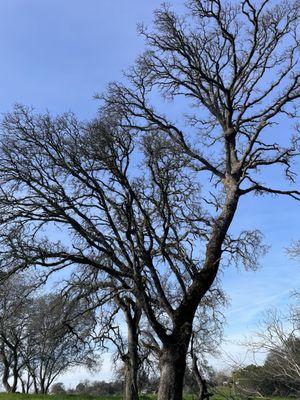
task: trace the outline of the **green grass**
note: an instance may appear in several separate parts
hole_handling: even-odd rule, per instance
[[[54,400],[122,400],[122,396],[105,396],[97,397],[91,396],[69,395],[55,395],[57,396],[49,395],[45,395],[25,394],[21,394],[15,393],[17,394],[5,393],[0,393],[0,400],[47,400],[45,399]]]
[[[57,396],[49,395],[44,395],[24,394],[20,394],[0,393],[0,400],[122,400],[122,395],[110,396],[103,396],[97,397],[91,396],[69,395],[55,395]],[[156,396],[146,395],[140,396],[140,400],[154,400]],[[185,395],[183,400],[192,400],[196,399],[196,396],[190,395]],[[214,395],[212,400],[224,400],[224,397],[219,395]],[[282,398],[277,397],[267,398],[270,400],[285,400]],[[241,398],[236,398],[236,400],[244,400]],[[259,400],[255,398],[251,398],[254,400]]]

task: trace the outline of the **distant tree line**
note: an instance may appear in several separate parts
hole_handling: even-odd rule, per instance
[[[232,378],[240,392],[247,395],[261,395],[265,396],[276,395],[285,397],[300,395],[300,320],[299,293],[295,293],[293,296],[296,300],[296,305],[292,306],[287,314],[283,314],[274,309],[267,312],[264,321],[261,325],[259,330],[246,345],[254,355],[259,352],[263,352],[266,356],[264,363],[261,365],[250,365],[239,369],[234,373]]]
[[[284,398],[293,397],[298,398],[300,394],[300,318],[299,293],[297,292],[292,296],[296,302],[285,314],[273,308],[265,313],[264,321],[259,324],[259,328],[256,332],[252,332],[251,338],[243,343],[247,351],[248,365],[242,365],[237,361],[232,363],[232,372],[225,374],[223,380],[230,389],[232,398],[240,396],[244,396],[245,398],[279,396]],[[257,362],[257,358],[261,358],[263,355],[265,357],[263,361]],[[299,247],[297,250],[299,255]]]
[[[25,393],[31,392],[45,394],[49,392],[50,387],[58,376],[73,366],[79,365],[93,367],[96,362],[96,357],[93,351],[92,342],[86,341],[94,324],[93,314],[86,312],[86,306],[81,302],[74,303],[66,301],[60,294],[37,294],[33,292],[32,282],[26,282],[25,278],[19,274],[12,280],[8,280],[1,285],[0,298],[0,372],[2,376],[2,384],[7,392],[21,391]]]
[[[121,394],[123,392],[124,382],[121,376],[120,377],[111,382],[101,381],[90,381],[86,380],[77,384],[74,388],[66,388],[64,384],[60,382],[54,384],[51,389],[51,393],[56,394],[72,394],[98,396],[105,396]],[[159,375],[148,376],[141,373],[138,380],[139,392],[145,394],[151,394],[156,393],[159,383]],[[198,393],[199,388],[193,372],[190,368],[187,368],[184,381],[184,389],[186,393]],[[209,366],[206,371],[209,385],[211,387],[215,387],[222,384],[224,380],[221,373],[221,375],[215,372]]]

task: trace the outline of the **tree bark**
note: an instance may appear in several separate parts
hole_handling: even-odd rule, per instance
[[[3,371],[2,382],[6,392],[12,392],[12,388],[8,381],[9,375],[9,369],[5,366],[4,365]]]
[[[138,399],[138,395],[137,372],[137,368],[133,359],[129,359],[125,361],[124,382],[124,399],[127,400],[136,400]]]
[[[8,381],[10,374],[10,366],[8,361],[4,353],[3,347],[1,357],[3,365],[2,379],[2,383],[6,392],[12,392],[12,388]]]
[[[13,383],[12,385],[11,392],[15,393],[17,389],[18,382],[19,376],[18,361],[18,356],[17,347],[15,347],[13,351]]]
[[[159,322],[149,304],[148,300],[143,293],[142,288],[140,291],[140,296],[143,302],[144,310],[153,328],[163,344],[163,348],[160,359],[160,366],[161,374],[158,393],[158,400],[182,400],[183,385],[187,353],[192,332],[192,327],[194,316],[201,300],[205,295],[213,283],[217,275],[222,254],[222,245],[237,208],[239,196],[236,181],[230,175],[226,177],[226,199],[222,210],[215,222],[210,239],[207,244],[205,259],[203,266],[188,289],[181,303],[173,313],[173,331],[171,335],[168,335],[162,324]]]
[[[205,379],[202,376],[200,371],[198,367],[197,361],[198,361],[196,356],[193,356],[192,359],[192,368],[199,390],[198,396],[198,400],[209,400],[209,399],[211,395],[208,391],[207,383]]]
[[[180,343],[175,343],[177,344],[166,345],[163,347],[160,358],[160,377],[158,393],[158,400],[182,400],[182,395],[186,365],[187,345],[180,345]]]
[[[128,351],[124,358],[125,369],[124,374],[124,400],[137,400],[139,396],[138,395],[138,380],[139,358],[138,352],[139,328],[139,323],[141,316],[141,308],[137,303],[133,315],[132,315],[129,308],[123,308],[125,315],[127,326],[127,331]]]

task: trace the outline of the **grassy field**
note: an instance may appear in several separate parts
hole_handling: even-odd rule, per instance
[[[91,396],[69,395],[44,395],[24,394],[23,394],[0,393],[0,400],[47,400],[45,399],[54,400],[122,400],[122,396],[107,396],[95,397]],[[150,396],[146,398],[146,397],[143,396],[144,400],[150,400],[151,398]]]
[[[54,400],[122,400],[122,395],[111,396],[107,396],[95,397],[91,396],[69,395],[48,395],[20,394],[0,393],[0,400],[47,400],[45,399]],[[147,395],[140,396],[140,400],[155,400],[155,396]],[[192,400],[195,398],[191,395],[187,395],[189,396],[185,396],[185,400]]]
[[[51,400],[122,400],[122,396],[103,396],[99,397],[74,395],[55,395],[57,396],[50,395],[46,395],[20,394],[16,394],[0,393],[0,400],[44,400],[48,399]],[[211,400],[225,400],[226,397],[218,395],[214,395]],[[142,400],[153,400],[156,398],[153,396],[146,396],[144,395],[139,398]],[[192,395],[185,395],[183,400],[193,400],[197,398]],[[274,397],[272,398],[268,398],[268,400],[285,400],[282,398]],[[259,400],[255,398],[251,398],[254,400]],[[244,400],[240,399],[236,398],[236,400]]]
[[[47,400],[45,399],[54,400],[122,400],[122,396],[107,396],[95,397],[91,396],[69,395],[55,395],[57,396],[50,395],[18,394],[0,393],[0,400]],[[142,395],[144,396],[140,396],[140,400],[154,400],[156,396],[146,396]],[[189,396],[185,396],[185,400],[193,400],[194,397],[191,395],[187,395]],[[218,397],[214,397],[215,400],[219,400]]]

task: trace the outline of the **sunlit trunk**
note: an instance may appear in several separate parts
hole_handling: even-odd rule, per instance
[[[133,317],[128,310],[125,313],[127,325],[127,333],[128,349],[127,353],[124,358],[124,400],[138,400],[138,371],[139,365],[138,344],[139,336],[138,338],[139,323],[141,314],[139,309],[137,309]]]
[[[138,398],[138,394],[137,373],[137,369],[135,365],[135,364],[132,359],[125,362],[124,379],[124,399],[127,400],[137,400]]]
[[[165,346],[164,347],[161,353],[160,362],[160,379],[158,393],[158,400],[182,400],[184,378],[186,366],[187,349],[185,345],[183,346],[178,343],[174,344]]]
[[[198,400],[209,400],[210,394],[208,391],[207,383],[205,379],[202,376],[200,371],[198,367],[197,358],[196,356],[193,356],[192,361],[192,368],[194,376],[198,386],[199,391],[198,394]]]

